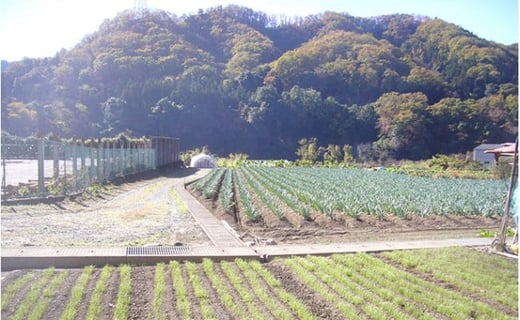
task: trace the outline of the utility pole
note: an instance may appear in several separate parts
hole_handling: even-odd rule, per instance
[[[147,2],[146,0],[134,0],[134,11],[136,15],[138,18],[142,18],[148,11]]]

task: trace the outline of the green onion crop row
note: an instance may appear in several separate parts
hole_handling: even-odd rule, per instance
[[[171,273],[173,284],[174,289],[175,287],[175,291],[177,306],[177,310],[183,319],[188,319],[192,317],[192,313],[191,306],[188,293],[182,272],[182,270],[179,261],[171,261],[170,264]]]
[[[4,288],[3,287],[1,298],[1,310],[3,311],[7,309],[7,307],[16,293],[24,287],[29,281],[34,279],[35,277],[34,273],[30,272],[29,272],[18,278],[16,281]]]
[[[202,263],[203,269],[206,275],[209,279],[213,286],[217,292],[220,299],[224,307],[232,313],[234,317],[241,319],[245,319],[249,317],[244,310],[234,301],[233,297],[229,291],[227,287],[226,282],[220,277],[216,273],[214,269],[214,263],[209,259],[204,258]]]
[[[94,266],[88,266],[83,269],[82,275],[81,274],[72,290],[70,299],[61,316],[62,320],[70,319],[74,319],[76,314],[77,308],[81,301],[85,292],[86,286],[90,277],[94,270]]]
[[[95,285],[94,291],[91,297],[89,306],[86,317],[87,320],[93,320],[98,319],[101,311],[102,305],[102,297],[104,292],[106,288],[107,282],[113,271],[113,267],[106,265],[102,270],[98,280]]]

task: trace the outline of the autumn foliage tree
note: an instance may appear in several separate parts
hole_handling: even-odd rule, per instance
[[[515,140],[518,124],[518,44],[507,46],[482,39],[455,25],[439,19],[399,14],[366,18],[356,17],[343,13],[329,12],[303,17],[275,17],[244,7],[232,5],[224,7],[219,6],[180,17],[166,11],[150,10],[144,16],[128,10],[104,21],[96,32],[87,35],[72,49],[59,51],[52,57],[2,63],[1,100],[2,129],[13,135],[54,134],[63,137],[82,136],[91,137],[128,132],[138,135],[178,136],[186,150],[208,144],[216,154],[247,153],[253,158],[295,158],[294,149],[303,137],[314,137],[322,144],[327,160],[337,161],[337,146],[351,145],[351,154],[368,158],[421,159],[439,153],[466,152],[480,143]]]

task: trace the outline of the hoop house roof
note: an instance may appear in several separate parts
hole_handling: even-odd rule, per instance
[[[192,157],[190,163],[190,167],[199,168],[215,168],[217,167],[216,160],[212,157],[203,153],[199,154]]]

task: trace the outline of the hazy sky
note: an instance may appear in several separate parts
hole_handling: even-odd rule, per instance
[[[198,9],[205,9],[219,5],[235,4],[245,6],[268,14],[292,16],[303,16],[327,11],[346,12],[353,16],[370,17],[384,14],[405,13],[436,17],[458,25],[482,38],[505,44],[518,43],[518,0],[306,0],[234,0],[229,1],[207,0],[146,0],[148,7],[162,9],[174,13],[178,16],[185,14],[196,13]],[[136,0],[0,0],[0,59],[11,61],[19,60],[25,57],[51,57],[62,48],[70,49],[86,35],[95,32],[104,19],[113,17],[119,12],[134,7]]]

